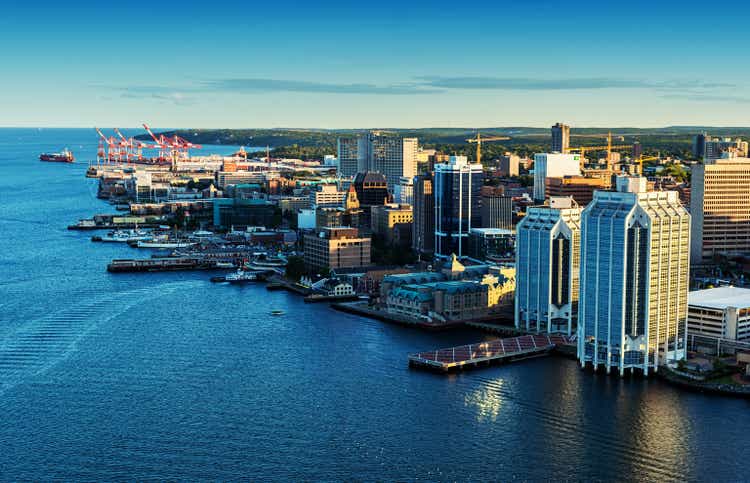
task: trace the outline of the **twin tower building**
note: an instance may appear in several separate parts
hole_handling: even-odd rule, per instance
[[[582,210],[569,198],[552,198],[549,206],[529,208],[527,215],[517,226],[516,295],[516,327],[530,331],[567,334],[577,338],[577,355],[582,366],[589,364],[611,370],[640,369],[646,374],[662,365],[686,358],[687,306],[690,248],[690,216],[679,201],[677,191],[647,191],[645,178],[621,176],[617,178],[616,191],[596,191],[592,202]]]

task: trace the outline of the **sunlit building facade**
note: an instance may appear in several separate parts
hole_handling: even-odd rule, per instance
[[[552,199],[550,206],[529,208],[526,215],[516,227],[516,278],[515,319],[516,327],[527,331],[574,334],[578,296],[578,278],[581,210],[570,198]]]
[[[449,162],[435,165],[434,179],[435,237],[435,254],[446,256],[453,254],[461,257],[464,253],[471,228],[481,226],[481,188],[483,183],[482,174],[482,164],[469,164],[466,156],[451,156]]]
[[[607,373],[613,368],[623,374],[625,369],[642,369],[646,374],[662,365],[684,359],[686,355],[687,308],[690,242],[690,216],[679,201],[677,191],[647,192],[645,177],[619,177],[616,192],[597,191],[593,201],[583,210],[581,227],[580,290],[578,310],[578,357],[581,365],[605,366]]]
[[[748,198],[750,194],[750,159],[734,157],[718,159],[693,166],[691,180],[690,209],[693,219],[692,232],[691,263],[696,264],[710,262],[715,255],[723,255],[728,256],[750,254],[750,203]]]

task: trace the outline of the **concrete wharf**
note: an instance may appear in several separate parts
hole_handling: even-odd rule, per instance
[[[571,339],[561,334],[540,334],[536,335],[526,335],[500,339],[496,339],[479,343],[415,353],[408,356],[409,366],[445,372],[475,368],[503,361],[520,359],[548,354],[552,350],[559,346],[566,346],[572,343]]]

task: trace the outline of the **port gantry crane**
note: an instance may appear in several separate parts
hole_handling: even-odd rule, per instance
[[[564,151],[567,153],[578,151],[580,154],[580,165],[583,170],[585,155],[586,151],[601,151],[606,150],[607,154],[607,169],[612,171],[611,152],[615,150],[632,149],[632,145],[613,145],[611,132],[607,134],[607,145],[603,146],[584,146],[568,148]]]
[[[120,145],[125,147],[127,160],[128,163],[136,159],[140,161],[143,159],[142,149],[156,148],[156,146],[151,146],[141,141],[137,140],[133,137],[127,138],[116,128],[114,128],[114,132],[118,135],[121,140]]]
[[[172,165],[172,171],[176,171],[178,158],[189,158],[189,148],[201,149],[202,145],[190,142],[185,139],[180,137],[176,134],[171,137],[167,137],[162,134],[157,137],[148,126],[144,122],[143,126],[160,149],[160,158],[167,159],[171,159]]]
[[[481,133],[477,132],[476,137],[467,139],[465,140],[469,143],[476,143],[476,163],[481,164],[481,146],[482,142],[495,141],[508,140],[512,138],[505,136],[488,136],[482,137]]]
[[[95,129],[100,138],[97,153],[97,163],[105,162],[110,163],[120,161],[122,157],[122,151],[121,144],[114,136],[106,137],[101,130],[95,127]],[[106,143],[106,154],[104,146]]]

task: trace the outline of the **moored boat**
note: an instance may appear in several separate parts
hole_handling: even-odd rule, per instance
[[[92,237],[92,241],[119,243],[136,243],[139,241],[151,240],[152,236],[149,232],[130,229],[132,230],[118,230],[111,232],[106,235]]]
[[[235,272],[227,275],[223,277],[212,277],[211,280],[213,282],[226,282],[232,284],[240,284],[250,282],[259,281],[259,272],[249,271],[240,268]]]

